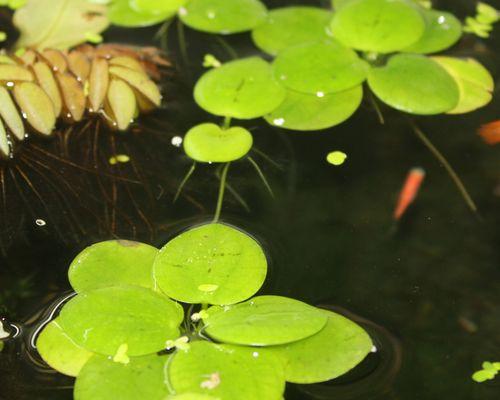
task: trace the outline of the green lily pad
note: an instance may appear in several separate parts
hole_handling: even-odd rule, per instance
[[[435,10],[421,10],[426,22],[426,28],[422,37],[417,42],[406,48],[403,51],[407,52],[424,54],[435,53],[446,49],[454,45],[462,36],[462,26],[460,21],[453,15],[446,12]]]
[[[204,320],[206,333],[215,339],[226,343],[256,346],[268,346],[289,343],[300,340],[313,335],[322,329],[327,321],[327,316],[318,309],[295,299],[277,296],[259,296],[242,303],[226,307],[212,307],[208,309],[208,315]]]
[[[162,11],[152,11],[148,9],[141,10],[137,7],[132,9],[130,0],[114,0],[108,7],[108,16],[110,21],[115,25],[126,27],[142,27],[154,25],[162,22],[176,14],[176,11],[172,11],[171,9],[165,9]]]
[[[322,130],[337,125],[348,119],[358,108],[361,102],[363,94],[363,90],[361,85],[341,92],[328,94],[323,97],[291,91],[288,92],[284,102],[274,111],[265,117],[266,121],[273,125],[283,128],[301,131]]]
[[[326,326],[320,331],[311,337],[285,345],[268,347],[264,350],[276,355],[282,359],[285,367],[285,377],[288,382],[304,384],[315,383],[331,380],[346,373],[360,363],[372,349],[373,344],[367,333],[358,325],[344,317],[329,311],[323,311],[328,318]]]
[[[155,354],[141,357],[132,357],[127,364],[115,362],[107,357],[95,355],[85,365],[77,378],[74,389],[74,400],[107,400],[115,398],[121,400],[135,400],[139,399],[150,400],[163,400],[168,396],[169,392],[165,382],[165,375],[164,370],[170,356],[159,356]]]
[[[88,350],[108,356],[115,356],[120,348],[127,347],[126,356],[137,356],[154,353],[165,348],[166,341],[176,339],[179,335],[179,326],[183,318],[183,311],[181,306],[167,298],[151,290],[135,286],[114,286],[81,293],[69,301],[63,308],[58,319],[60,326],[76,344]]]
[[[488,104],[492,99],[492,93],[494,89],[494,81],[491,75],[487,69],[474,59],[461,59],[449,57],[433,57],[433,60],[440,64],[455,80],[458,85],[460,93],[460,99],[458,105],[447,113],[452,114],[460,114],[473,111]]]
[[[44,327],[37,339],[36,344],[37,350],[44,361],[54,369],[63,374],[70,376],[76,377],[87,361],[92,357],[93,353],[77,345],[71,339],[62,329],[57,319],[52,321]]]
[[[194,29],[210,33],[227,34],[237,33],[251,30],[263,22],[267,15],[267,10],[264,4],[258,0],[190,0],[185,7],[180,9],[179,15],[183,23]]]
[[[130,4],[131,8],[139,12],[148,12],[154,14],[165,14],[167,13],[173,16],[177,13],[180,8],[186,4],[187,0],[128,0]]]
[[[267,271],[267,262],[266,257],[259,244],[252,238],[243,232],[229,226],[217,223],[212,223],[193,228],[181,234],[166,244],[161,250],[154,263],[154,275],[160,289],[172,298],[187,303],[203,303],[223,305],[232,304],[249,298],[259,290],[265,279]]]
[[[372,91],[384,102],[393,108],[413,114],[429,115],[447,112],[455,108],[459,100],[459,88],[452,76],[436,62],[424,56],[405,54],[401,54],[392,57],[386,66],[372,69],[369,74],[368,83]]]
[[[232,117],[240,119],[251,119],[260,117],[274,110],[282,103],[286,94],[284,88],[274,79],[270,64],[258,57],[252,57],[227,63],[204,74],[197,83],[194,90],[195,100],[200,107],[214,115]]]
[[[176,395],[172,395],[166,398],[166,400],[219,400],[219,398],[218,397],[214,397],[206,394],[202,394],[190,392]]]
[[[253,349],[243,347],[227,345],[219,345],[204,341],[192,342],[189,350],[176,352],[168,368],[168,375],[170,384],[176,393],[189,392],[209,395],[221,399],[270,400],[281,400],[285,387],[284,373],[280,362],[274,355],[262,353]]]
[[[331,37],[329,30],[329,24],[333,14],[329,11],[321,8],[301,6],[294,6],[275,9],[269,12],[266,22],[260,25],[252,31],[252,38],[257,47],[269,54],[274,55],[278,54],[282,50],[296,45],[320,41]]]
[[[148,288],[153,288],[152,268],[158,249],[143,243],[123,240],[114,240],[97,243],[86,248],[74,259],[69,268],[68,274],[70,282],[75,291],[79,292],[123,284],[140,286]]]
[[[339,92],[356,86],[363,82],[366,78],[369,67],[365,61],[360,59],[354,51],[345,47],[335,40],[300,45],[283,50],[275,59],[273,65],[275,77],[289,89],[304,93],[313,94],[320,97],[333,92]]]
[[[332,6],[335,11],[337,11],[342,7],[349,3],[350,2],[357,1],[355,0],[331,0]]]
[[[381,53],[389,53],[401,50],[418,41],[424,33],[425,27],[425,22],[417,7],[403,0],[359,0],[350,2],[344,5],[335,13],[331,24],[331,28],[334,37],[346,46],[357,50]]]
[[[215,162],[220,163],[234,161],[244,157],[251,149],[253,142],[253,138],[250,132],[244,128],[240,127],[232,127],[227,129],[223,129],[218,125],[211,123],[204,123],[191,128],[186,135],[183,142],[185,153],[192,159],[199,162]]]

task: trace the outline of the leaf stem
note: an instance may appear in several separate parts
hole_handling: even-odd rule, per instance
[[[419,127],[412,121],[410,123],[415,134],[430,151],[443,166],[455,184],[467,205],[473,213],[477,214],[478,209],[475,203],[468,192],[465,186],[453,168],[439,150],[433,145],[429,139]]]
[[[383,125],[385,124],[385,120],[382,112],[380,107],[375,98],[372,92],[369,93],[369,98],[372,105],[376,113],[380,124]]]
[[[216,209],[213,221],[213,223],[217,223],[219,221],[221,212],[224,195],[227,177],[228,171],[231,162],[227,162],[229,163],[226,163],[223,169],[221,174],[219,191]]]
[[[232,118],[230,116],[226,116],[225,118],[224,116],[224,120],[222,125],[222,129],[225,130],[229,129],[230,127]]]

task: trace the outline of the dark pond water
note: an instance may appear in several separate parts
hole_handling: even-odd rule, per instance
[[[321,133],[295,133],[276,130],[257,120],[247,124],[255,135],[256,147],[282,166],[280,170],[255,153],[277,196],[270,198],[248,161],[234,164],[228,182],[239,191],[251,208],[248,212],[228,193],[221,218],[248,231],[261,240],[272,261],[271,277],[263,292],[284,295],[333,308],[361,322],[375,338],[379,352],[347,376],[328,384],[290,388],[286,399],[309,399],[492,400],[500,397],[500,380],[477,385],[469,377],[485,359],[497,361],[500,357],[500,161],[500,148],[486,146],[475,133],[480,124],[500,118],[500,96],[497,90],[496,100],[482,111],[463,116],[447,116],[415,119],[456,169],[479,206],[480,218],[470,212],[444,169],[414,135],[405,116],[383,108],[387,123],[381,126],[368,102],[346,123]],[[29,346],[35,326],[52,311],[51,307],[70,290],[65,273],[74,255],[90,243],[116,237],[135,239],[161,245],[185,227],[209,218],[214,210],[218,183],[213,166],[199,167],[180,201],[173,206],[171,197],[191,163],[170,140],[196,123],[211,118],[195,107],[191,99],[192,77],[199,76],[201,56],[209,51],[227,60],[227,53],[214,38],[187,31],[188,59],[182,58],[174,28],[167,41],[179,69],[166,78],[166,109],[142,120],[133,133],[113,135],[91,126],[65,141],[60,138],[24,149],[26,157],[9,166],[1,165],[7,195],[1,211],[0,316],[22,329],[16,339],[7,342],[0,356],[0,399],[71,399],[72,382],[44,367]],[[455,55],[476,57],[489,67],[500,87],[500,31],[498,27],[490,40],[480,41],[470,38],[451,51]],[[419,165],[428,173],[417,200],[395,229],[391,217],[399,190],[409,169]],[[130,32],[112,31],[106,39],[150,45],[153,29]],[[451,9],[459,15],[473,14],[473,1],[435,1],[435,7]],[[326,152],[339,149],[348,154],[348,161],[339,168],[325,163]],[[244,34],[229,39],[239,55],[252,54],[253,48]],[[113,170],[106,161],[113,152],[129,154],[134,162]],[[46,166],[41,175],[32,167],[41,163]],[[271,6],[300,2],[268,1]]]

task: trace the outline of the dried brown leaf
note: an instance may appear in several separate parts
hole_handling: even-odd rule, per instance
[[[103,59],[95,58],[92,63],[92,65],[89,80],[89,99],[91,111],[98,112],[102,107],[108,88],[109,83],[108,62]]]
[[[74,121],[80,121],[83,117],[86,105],[86,99],[83,87],[79,81],[72,75],[68,73],[62,74],[60,73],[56,73],[56,78],[62,93],[63,103]]]

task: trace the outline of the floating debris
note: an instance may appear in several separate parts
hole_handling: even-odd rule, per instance
[[[109,162],[110,165],[115,165],[119,163],[127,163],[130,161],[130,157],[128,155],[122,154],[118,154],[118,155],[110,157]]]
[[[500,370],[500,362],[491,362],[485,361],[482,365],[482,369],[475,372],[472,376],[472,378],[475,382],[480,383],[490,380],[494,379]]]
[[[490,145],[494,145],[500,143],[500,119],[492,122],[482,125],[477,133],[480,135],[484,142]]]

